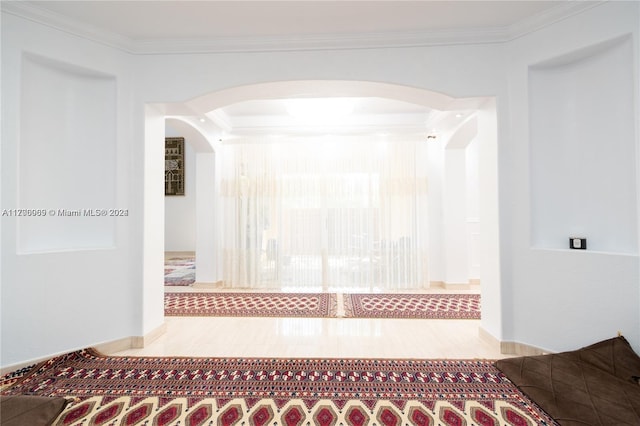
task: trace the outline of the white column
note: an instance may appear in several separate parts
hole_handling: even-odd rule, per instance
[[[445,285],[449,288],[460,286],[468,286],[469,282],[468,265],[467,223],[466,182],[466,154],[464,149],[445,149],[443,205],[444,244],[445,260]]]
[[[196,199],[196,284],[212,284],[216,282],[216,267],[215,238],[216,226],[214,209],[215,209],[215,152],[200,152],[196,154]]]
[[[500,217],[498,191],[498,139],[495,100],[492,99],[482,106],[478,113],[478,127],[477,142],[479,146],[479,168],[478,172],[480,197],[479,202],[480,236],[480,269],[482,309],[481,329],[497,340],[502,340],[504,327],[502,321],[504,308],[501,300],[509,300],[504,294],[505,289],[501,287],[500,252]]]
[[[142,301],[143,329],[141,334],[144,336],[162,326],[164,322],[164,289],[163,285],[164,249],[164,145],[165,130],[164,115],[158,108],[148,105],[145,109],[144,158],[144,187],[143,206],[143,276]]]

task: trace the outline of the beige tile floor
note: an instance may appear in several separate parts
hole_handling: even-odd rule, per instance
[[[478,332],[479,320],[431,320],[397,319],[309,318],[245,318],[223,317],[166,317],[167,332],[143,349],[132,349],[115,353],[119,355],[150,356],[262,357],[376,358],[446,358],[469,359],[475,358],[496,359],[504,357],[497,348],[480,338]]]
[[[345,318],[281,318],[217,317],[165,317],[166,333],[142,349],[132,349],[115,353],[119,355],[146,356],[261,357],[371,358],[412,358],[425,359],[446,358],[469,359],[498,359],[507,356],[500,353],[498,347],[482,339],[479,334],[480,320],[365,319]],[[185,287],[170,287],[167,291],[222,291],[217,289]],[[461,292],[479,292],[477,287]],[[428,292],[445,291],[440,289],[429,289]]]

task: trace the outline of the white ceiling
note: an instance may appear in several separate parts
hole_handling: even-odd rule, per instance
[[[29,17],[134,53],[149,53],[205,49],[209,51],[252,50],[282,50],[324,48],[368,47],[386,45],[408,45],[466,41],[483,42],[505,41],[533,28],[558,19],[591,2],[547,1],[398,1],[184,1],[48,1],[2,1],[3,10]],[[427,122],[434,120],[434,111],[422,106],[381,98],[359,98],[353,115],[334,126],[334,131],[350,132],[410,131],[426,128]],[[259,100],[230,105],[208,115],[229,132],[246,135],[269,132],[297,132],[302,127],[286,114],[283,100]],[[307,125],[307,131],[316,131]]]
[[[220,37],[227,38],[274,36],[282,37],[293,37],[307,35],[418,32],[471,29],[490,29],[510,27],[562,5],[563,1],[342,1],[184,1],[39,1],[27,2],[35,6],[122,36],[132,40],[184,39]]]
[[[353,112],[344,116],[303,118],[292,116],[287,109],[288,99],[244,101],[216,110],[208,115],[220,127],[239,137],[270,134],[312,134],[325,133],[349,135],[376,134],[413,134],[424,133],[428,122],[435,115],[431,109],[423,106],[397,100],[375,97],[348,98],[353,102]]]

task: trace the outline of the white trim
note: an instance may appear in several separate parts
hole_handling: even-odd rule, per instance
[[[500,341],[500,352],[507,355],[526,356],[535,356],[544,355],[552,353],[552,352],[530,345],[518,342]]]
[[[140,349],[151,343],[165,333],[167,328],[166,323],[165,323],[143,336],[132,336],[92,345],[94,349],[101,353],[108,354],[130,349]],[[0,375],[2,376],[29,366],[43,362],[55,357],[67,354],[75,350],[70,350],[43,357],[2,367],[0,370]]]
[[[2,12],[11,14],[42,25],[48,26],[55,29],[90,40],[131,53],[130,48],[133,41],[128,38],[111,32],[103,31],[92,26],[81,22],[30,4],[23,2],[14,1],[8,2],[4,1],[0,3]]]
[[[482,327],[478,327],[478,334],[481,339],[495,348],[499,348],[501,354],[519,356],[535,356],[548,354],[552,352],[530,345],[518,342],[501,341],[495,337],[485,329]]]
[[[511,35],[510,41],[526,35],[537,31],[545,27],[561,21],[590,9],[608,2],[608,0],[598,0],[594,1],[565,1],[553,8],[548,9],[508,27]]]
[[[429,287],[436,288],[440,288],[446,290],[472,290],[474,286],[479,286],[481,282],[479,278],[470,278],[467,283],[451,283],[440,281],[430,281]]]
[[[515,39],[604,3],[606,1],[563,2],[555,7],[509,26],[504,27],[410,32],[349,34],[334,35],[328,34],[289,36],[179,39],[155,40],[134,40],[115,33],[101,30],[81,22],[24,2],[2,2],[1,7],[4,12],[81,37],[134,54],[178,54],[250,52],[350,49],[364,49],[398,47],[434,46],[445,45],[501,43]]]

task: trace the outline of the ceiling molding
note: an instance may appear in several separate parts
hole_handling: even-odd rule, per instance
[[[448,30],[425,32],[408,32],[386,33],[301,35],[293,37],[257,37],[206,39],[191,39],[152,41],[152,40],[137,42],[132,47],[131,53],[144,54],[233,53],[280,51],[337,50],[369,49],[401,47],[413,47],[442,45],[499,43],[510,39],[503,29],[473,29],[469,30]]]
[[[232,125],[231,125],[229,116],[222,110],[219,109],[204,113],[218,128],[225,132],[231,132],[233,129]]]
[[[219,142],[222,145],[247,144],[288,143],[296,143],[309,142],[322,143],[327,141],[327,137],[332,142],[338,140],[342,143],[353,141],[360,141],[372,144],[379,142],[416,142],[427,141],[427,135],[424,129],[420,129],[416,132],[394,133],[374,133],[352,134],[314,133],[304,134],[240,135],[229,135],[223,136]]]
[[[364,49],[396,47],[411,47],[444,45],[500,43],[512,40],[606,2],[602,1],[568,1],[546,11],[506,27],[430,31],[426,32],[414,32],[304,35],[295,37],[262,37],[147,40],[135,40],[107,31],[102,31],[86,24],[37,7],[26,2],[8,2],[1,2],[2,11],[35,22],[130,53],[142,55],[149,54],[229,53],[240,52],[291,51],[311,50]]]
[[[608,0],[582,1],[577,1],[566,1],[555,7],[544,11],[519,22],[509,27],[510,39],[512,40],[534,32],[543,28],[571,17],[597,6],[607,3]]]
[[[382,124],[378,125],[370,124],[354,124],[346,126],[327,126],[321,125],[315,126],[311,125],[303,126],[281,126],[277,125],[271,126],[236,127],[227,133],[236,137],[250,137],[264,135],[279,135],[283,136],[306,135],[322,135],[326,134],[337,135],[353,135],[416,134],[426,135],[427,131],[424,124],[403,125],[391,124]]]
[[[60,31],[96,42],[111,47],[131,53],[132,40],[126,37],[111,32],[103,31],[92,26],[64,16],[30,4],[28,2],[8,1],[1,1],[0,4],[2,12],[7,13]]]

